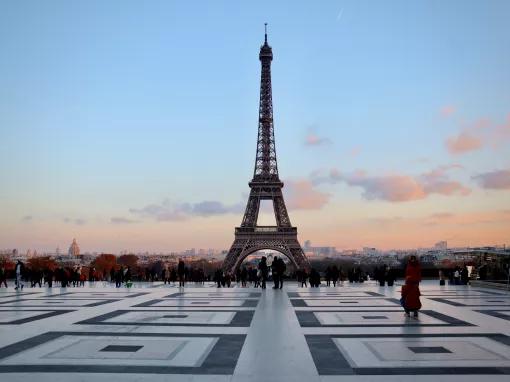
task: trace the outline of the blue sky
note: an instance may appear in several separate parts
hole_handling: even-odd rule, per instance
[[[304,240],[341,247],[426,245],[445,238],[459,245],[509,242],[508,189],[510,162],[508,143],[510,124],[510,34],[508,1],[323,1],[319,2],[149,1],[15,1],[0,4],[0,196],[0,248],[49,249],[66,246],[75,235],[86,250],[167,250],[191,247],[229,247],[234,226],[240,222],[254,163],[260,69],[257,52],[263,40],[263,22],[269,22],[269,42],[273,49],[273,95],[280,176],[286,181],[290,214]],[[370,224],[374,218],[399,224],[386,236]],[[441,185],[423,175],[441,168]],[[449,219],[427,224],[427,218],[447,215]],[[399,232],[412,226],[410,218],[415,226],[404,241]],[[214,208],[199,212],[203,202],[213,202]],[[472,232],[486,232],[475,239]]]

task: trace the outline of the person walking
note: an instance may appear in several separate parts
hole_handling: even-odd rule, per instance
[[[421,267],[417,258],[413,254],[409,258],[405,273],[405,283],[402,287],[401,292],[401,303],[404,308],[406,316],[410,317],[410,313],[413,312],[413,317],[418,317],[418,312],[422,306],[420,299],[419,283],[421,282]]]
[[[469,271],[466,265],[464,265],[460,272],[461,284],[464,285],[468,285],[469,283]]]
[[[177,268],[177,272],[179,279],[179,287],[184,287],[185,285],[185,278],[186,270],[184,262],[182,259],[179,259],[178,265]]]
[[[390,288],[391,287],[393,286],[396,279],[396,275],[395,270],[388,265],[386,267],[386,278],[387,284]]]
[[[279,278],[279,289],[282,289],[283,287],[284,279],[285,275],[286,267],[285,261],[280,257],[278,260],[277,266]]]
[[[252,270],[254,284],[254,288],[258,288],[260,286],[261,274],[261,270],[257,268]]]
[[[454,279],[454,283],[455,285],[459,285],[460,283],[460,272],[458,267],[456,267],[456,268],[453,275]]]
[[[240,273],[241,286],[243,287],[247,287],[247,282],[248,272],[245,266],[244,268],[244,265]]]
[[[258,268],[260,272],[261,287],[262,289],[266,289],[266,283],[268,275],[268,269],[267,260],[265,256],[263,256],[260,261],[258,265]]]
[[[303,268],[303,269],[299,271],[299,276],[301,284],[301,287],[303,287],[307,288],[307,283],[308,275],[306,269]]]
[[[329,287],[331,286],[332,273],[331,272],[331,267],[332,266],[328,265],[325,271],[325,274],[326,286]]]
[[[223,272],[221,268],[218,268],[215,272],[214,276],[214,280],[217,284],[217,288],[221,288],[222,285],[221,284],[222,282]]]
[[[22,278],[24,273],[24,264],[20,261],[22,260],[18,260],[15,267],[15,283],[16,285],[15,290],[21,289],[22,290],[24,286]]]
[[[278,289],[279,285],[279,277],[280,279],[279,271],[279,260],[277,256],[275,256],[271,265],[272,275],[273,280],[274,284],[273,289]]]
[[[51,288],[52,288],[53,283],[54,273],[52,269],[50,268],[48,268],[45,272],[45,281],[50,289]]]
[[[121,266],[115,273],[115,277],[116,288],[120,288],[122,285],[123,271],[123,267]]]
[[[0,268],[0,288],[3,283],[6,289],[8,286],[6,281],[7,279],[7,274],[4,263],[2,264]]]
[[[339,279],[339,275],[340,273],[338,267],[335,265],[333,265],[331,269],[331,277],[333,284],[333,285],[335,288]]]

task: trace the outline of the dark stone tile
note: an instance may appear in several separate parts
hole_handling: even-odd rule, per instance
[[[435,347],[416,347],[410,346],[412,347],[408,347],[411,351],[417,354],[427,354],[446,353],[452,353],[451,351],[441,346]]]
[[[510,310],[502,309],[498,309],[500,310],[476,310],[476,312],[481,313],[487,315],[505,320],[510,321]],[[500,312],[508,312],[507,314]]]
[[[183,322],[179,323],[150,322],[128,321],[123,321],[122,316],[123,315],[130,312],[151,312],[156,313],[167,312],[169,314],[162,316],[168,318],[184,318],[189,316],[189,312],[194,312],[190,310],[178,310],[167,309],[163,310],[118,310],[84,320],[76,323],[76,324],[87,325],[94,325],[139,326],[181,326],[194,327],[198,326],[217,327],[249,327],[253,318],[254,310],[245,310],[241,311],[235,310],[207,310],[207,312],[236,312],[232,320],[229,324],[200,324]],[[118,321],[113,321],[112,319],[118,317]],[[188,312],[187,314],[181,314],[184,312]],[[107,320],[111,320],[108,322],[104,322]]]
[[[185,318],[189,316],[187,315],[165,315],[161,317],[166,318],[171,318],[169,319],[178,318]]]
[[[136,352],[142,348],[144,347],[142,346],[128,345],[109,345],[99,351],[104,352]]]
[[[376,320],[379,319],[388,319],[388,317],[386,316],[376,315],[372,315],[374,316],[362,316],[363,319],[371,320],[372,319]]]
[[[76,310],[40,310],[41,314],[39,315],[7,322],[0,322],[0,325],[18,325],[43,319],[67,313],[73,312]],[[40,311],[38,310],[32,310],[16,309],[11,310],[3,310],[6,311],[14,311],[18,312],[27,311]]]

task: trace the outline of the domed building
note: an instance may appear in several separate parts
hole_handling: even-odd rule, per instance
[[[79,257],[78,256],[80,255],[80,249],[77,243],[75,237],[68,251],[69,256]]]

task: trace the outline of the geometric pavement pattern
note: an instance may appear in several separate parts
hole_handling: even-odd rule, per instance
[[[198,286],[191,284],[184,288],[158,283],[140,283],[129,289],[116,289],[103,283],[83,288],[28,288],[17,294],[11,289],[0,289],[0,381],[14,381],[31,379],[59,381],[91,380],[110,381],[116,378],[131,381],[145,380],[214,381],[329,381],[338,380],[369,381],[386,376],[392,380],[430,380],[430,375],[440,375],[439,380],[507,380],[510,373],[510,293],[466,286],[440,286],[434,280],[421,283],[423,307],[418,318],[405,317],[399,302],[400,285],[380,287],[374,283],[348,284],[336,287],[300,288],[293,282],[287,282],[283,290],[236,287],[216,289],[213,283]]]

